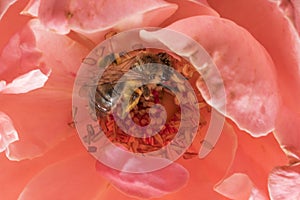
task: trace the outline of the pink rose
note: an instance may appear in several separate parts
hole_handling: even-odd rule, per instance
[[[0,170],[0,199],[113,199],[151,198],[162,199],[234,199],[238,200],[251,199],[300,199],[300,189],[300,107],[298,103],[300,99],[300,78],[299,1],[241,0],[222,1],[212,0],[150,0],[146,1],[124,0],[109,1],[49,0],[2,0],[0,4],[0,137]],[[155,171],[141,174],[129,173],[112,169],[93,158],[82,144],[77,134],[72,116],[72,91],[75,78],[82,61],[94,47],[105,39],[105,35],[113,31],[119,32],[148,26],[163,27],[187,35],[203,46],[218,68],[224,83],[226,95],[226,114],[213,102],[207,102],[226,117],[221,136],[215,145],[205,142],[205,134],[209,125],[209,114],[203,114],[206,123],[199,131],[193,145],[208,149],[209,154],[200,159],[192,154],[187,154],[165,168]],[[195,85],[201,91],[204,98],[210,100],[200,80]],[[134,159],[124,157],[124,162],[130,166],[140,166]],[[168,38],[157,33],[157,38],[165,42]],[[119,152],[111,152],[113,158]],[[177,44],[168,44],[175,48]]]

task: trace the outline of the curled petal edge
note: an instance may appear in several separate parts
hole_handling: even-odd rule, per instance
[[[231,199],[236,200],[247,200],[251,199],[262,200],[267,200],[267,199],[266,195],[256,188],[251,180],[246,174],[240,173],[235,173],[229,177],[225,179],[220,183],[215,186],[214,190],[224,196]]]
[[[13,125],[11,118],[6,114],[2,112],[0,112],[0,152],[2,152],[6,150],[9,145],[10,144],[14,142],[19,140],[19,138],[18,134]]]
[[[40,69],[36,69],[22,75],[16,78],[10,83],[6,84],[6,82],[2,80],[1,82],[0,80],[0,93],[5,94],[19,94],[26,93],[39,88],[43,87],[47,81],[51,72],[50,70],[47,74],[43,74]]]

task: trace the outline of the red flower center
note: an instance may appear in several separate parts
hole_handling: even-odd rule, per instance
[[[126,53],[118,54],[112,54],[104,58],[99,62],[99,66],[107,66],[107,62],[111,63],[106,69],[99,80],[94,102],[92,102],[95,108],[98,121],[107,138],[117,146],[122,146],[127,150],[136,153],[146,153],[156,151],[162,148],[171,142],[177,133],[181,122],[181,109],[177,97],[172,93],[172,89],[185,94],[188,100],[189,94],[185,88],[184,82],[181,83],[174,70],[179,73],[192,85],[198,99],[199,109],[211,110],[203,99],[200,93],[196,88],[194,82],[199,78],[199,74],[191,64],[179,56],[165,51],[154,49],[142,49]],[[147,128],[142,137],[137,137],[133,136],[135,130],[132,126],[131,122],[141,127],[148,126],[150,123],[155,125]],[[167,113],[165,124],[162,116],[164,111],[158,108],[150,111],[151,106],[161,104],[165,109]],[[173,85],[151,83],[151,80],[165,83],[170,79],[179,84]],[[189,151],[184,154],[184,158],[190,158],[197,155],[197,152],[191,152]],[[115,117],[125,121],[123,128],[119,127],[116,122]],[[162,124],[159,131],[153,136],[151,127],[155,129]],[[129,75],[124,82],[120,80],[121,76],[129,72]],[[201,119],[198,130],[205,125],[206,121]],[[140,85],[132,89],[128,89],[127,85]],[[184,148],[185,142],[176,144],[180,148]],[[150,80],[150,83],[144,84],[140,83],[145,79]],[[118,116],[114,116],[113,112],[120,114]],[[162,69],[161,65],[168,66]],[[130,118],[132,120],[125,120]]]

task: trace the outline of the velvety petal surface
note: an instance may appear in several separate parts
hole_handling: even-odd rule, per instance
[[[87,48],[87,47],[80,44],[65,36],[59,35],[50,31],[45,30],[38,20],[32,20],[29,24],[33,31],[35,35],[37,42],[37,46],[43,53],[43,60],[47,66],[51,67],[51,74],[48,85],[53,89],[61,90],[62,89],[67,91],[72,92],[74,80],[77,72],[79,68],[82,61],[91,49]]]
[[[230,199],[235,200],[247,200],[251,199],[260,200],[266,200],[268,199],[266,195],[259,191],[253,184],[251,180],[246,174],[240,173],[236,173],[222,181],[222,183],[216,186],[215,190]]]
[[[11,5],[15,3],[17,0],[2,0],[0,3],[0,21],[2,17]]]
[[[202,45],[212,58],[218,69],[224,82],[217,82],[214,84],[224,84],[226,95],[226,115],[237,123],[240,128],[247,131],[254,136],[260,136],[265,135],[274,129],[279,100],[277,90],[275,74],[275,69],[272,61],[265,49],[244,29],[231,21],[225,19],[209,16],[197,16],[178,21],[167,27],[173,30],[186,34],[194,39]],[[198,86],[207,101],[211,101],[203,80],[202,79]],[[206,79],[219,80],[214,74],[206,73]],[[180,51],[184,51],[183,47],[180,47],[181,43],[176,44],[169,44]],[[168,41],[169,36],[157,35],[162,40]]]
[[[73,136],[62,142],[54,148],[49,151],[42,156],[31,160],[13,161],[8,160],[4,154],[0,154],[0,168],[1,172],[0,181],[1,186],[0,189],[0,199],[11,200],[16,200],[30,180],[38,173],[46,167],[52,164],[66,159],[79,153],[87,152],[86,150],[77,136]],[[55,176],[55,174],[52,175]]]
[[[7,148],[9,144],[14,142],[18,140],[19,139],[18,134],[13,125],[12,121],[9,116],[2,112],[0,112],[0,152],[2,152]]]
[[[41,65],[51,70],[51,74],[45,86],[41,89],[36,90],[20,95],[11,95],[7,94],[1,95],[0,102],[0,109],[8,115],[12,120],[16,130],[19,135],[19,141],[9,145],[6,152],[8,157],[13,160],[19,160],[39,156],[72,134],[76,134],[75,130],[72,126],[72,117],[71,113],[72,107],[71,97],[73,84],[77,70],[79,67],[82,59],[88,53],[88,49],[78,44],[65,36],[58,35],[44,30],[37,21],[33,20],[28,24],[26,29],[30,29],[36,41],[36,48],[43,52],[41,60]],[[12,67],[19,68],[18,61]],[[31,67],[31,65],[24,65]]]
[[[10,83],[6,84],[6,81],[0,81],[0,93],[7,94],[17,94],[24,93],[43,87],[45,83],[48,79],[48,76],[44,74],[38,69],[37,70],[33,70],[25,74],[20,76],[15,79]]]
[[[97,162],[96,166],[97,170],[101,175],[105,177],[117,188],[121,191],[130,196],[147,199],[149,198],[160,197],[166,194],[174,192],[180,189],[185,186],[189,177],[189,174],[187,170],[179,164],[175,163],[170,164],[166,167],[156,171],[144,173],[128,173],[116,170],[108,167],[99,162]]]
[[[300,164],[295,164],[297,165],[289,166],[277,167],[273,169],[269,177],[269,188],[270,196],[272,200],[295,200],[300,198]]]
[[[288,108],[283,106],[277,120],[276,127],[274,134],[276,138],[279,142],[281,146],[286,153],[290,159],[291,163],[300,161],[300,123],[299,125],[300,117],[300,113],[296,113]]]
[[[245,27],[266,49],[272,58],[276,67],[280,91],[282,97],[285,104],[294,110],[298,112],[300,111],[299,101],[300,97],[300,43],[299,36],[295,28],[291,22],[288,15],[282,11],[281,1],[273,1],[257,0],[253,1],[243,0],[226,0],[222,1],[218,0],[208,0],[211,6],[223,17],[229,18],[241,26]],[[296,1],[291,1],[295,4]]]
[[[153,199],[175,200],[190,199],[205,200],[209,199],[220,200],[224,200],[225,198],[213,190],[214,185],[220,181],[224,176],[227,172],[233,161],[237,145],[236,137],[234,131],[229,125],[225,125],[225,127],[218,142],[209,155],[203,159],[200,159],[196,156],[190,159],[180,158],[177,162],[187,169],[190,175],[186,186],[178,191],[173,193],[167,194],[160,198],[155,198]],[[109,187],[106,191],[100,198],[104,200],[117,199],[128,200],[132,200],[132,197],[119,192],[113,187]],[[208,127],[201,129],[201,133],[198,134],[190,150],[188,151],[197,153],[197,148],[194,146],[199,146],[200,142],[204,143],[203,140]],[[173,175],[167,172],[168,177],[174,179]]]
[[[86,154],[81,154],[53,164],[48,166],[43,170],[35,176],[32,179],[26,186],[23,191],[20,195],[18,199],[21,200],[27,200],[54,199],[98,199],[99,195],[106,189],[107,183],[95,170],[95,160],[92,156],[85,153]]]
[[[19,0],[11,6],[9,8],[0,21],[0,36],[1,34],[0,41],[0,52],[14,34],[20,30],[29,19],[30,18],[26,16],[22,16],[19,14],[25,6],[27,2],[27,0]],[[14,22],[12,26],[12,21]]]
[[[112,2],[107,0],[95,1],[97,0],[88,1],[52,0],[41,0],[38,13],[38,17],[45,26],[60,33],[64,34],[68,33],[71,29],[76,31],[88,33],[89,32],[97,32],[113,28],[118,30],[122,30],[142,26],[154,26],[159,24],[173,13],[174,13],[177,8],[176,4],[171,4],[161,0],[147,1],[147,2],[128,0],[120,0]]]
[[[201,15],[206,15],[219,16],[219,14],[206,4],[202,2],[193,0],[168,0],[168,2],[173,3],[178,5],[178,8],[175,13],[160,25],[160,26],[164,27],[180,19],[187,18],[192,16]]]
[[[272,134],[262,137],[258,138],[254,138],[235,127],[235,131],[237,135],[238,139],[238,146],[235,158],[231,167],[227,174],[227,178],[237,173],[242,173],[246,175],[251,181],[253,185],[259,192],[259,194],[263,195],[268,196],[268,177],[274,166],[287,165],[288,161],[284,153],[281,149],[276,140]],[[249,195],[249,190],[245,189],[243,195]],[[227,195],[227,191],[223,191],[225,196]]]
[[[11,118],[19,135],[19,140],[9,145],[6,151],[8,158],[12,160],[20,160],[39,156],[72,134],[76,134],[76,130],[67,124],[72,122],[71,109],[71,97],[64,92],[45,91],[44,93],[42,89],[21,95],[2,95],[0,100],[1,106],[1,110],[8,114]]]
[[[2,50],[0,56],[0,79],[10,82],[17,77],[37,68],[43,68],[38,65],[40,65],[40,61],[42,54],[40,50],[36,46],[36,39],[33,32],[29,26],[24,26],[21,30],[13,35],[9,40]],[[49,69],[43,69],[45,74],[49,73]]]
[[[286,0],[286,2],[290,3],[291,1],[291,5],[290,8],[292,9],[294,17],[294,24],[297,29],[299,34],[300,34],[300,1],[296,0],[292,0],[290,1]],[[284,2],[285,2],[285,0],[281,0]]]
[[[40,4],[40,0],[30,0],[26,6],[22,11],[21,14],[26,15],[33,16],[31,17],[36,17],[38,16],[38,12]]]
[[[294,21],[298,28],[299,1],[287,1],[283,0],[277,1],[264,1],[260,0],[254,1],[248,1],[244,0],[238,1],[221,1],[209,0],[209,3],[224,17],[231,19],[247,29],[267,50],[271,56],[276,67],[280,91],[283,100],[283,104],[280,108],[276,125],[275,136],[283,149],[289,157],[291,163],[299,161],[299,127],[298,125],[300,109],[299,103],[300,95],[300,46],[299,35],[291,22]]]
[[[274,3],[277,5],[277,9],[282,12],[282,15],[288,19],[290,20],[290,21],[295,27],[298,31],[299,34],[299,7],[300,5],[298,0],[273,0],[273,2]],[[272,1],[268,0],[271,2],[272,2]]]

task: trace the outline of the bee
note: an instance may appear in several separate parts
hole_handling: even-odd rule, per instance
[[[121,109],[121,117],[124,118],[139,102],[142,96],[147,100],[149,100],[151,96],[151,90],[158,85],[156,84],[149,84],[143,85],[142,83],[151,81],[154,83],[158,83],[169,80],[173,73],[173,69],[172,67],[174,58],[173,58],[168,54],[164,52],[154,52],[144,49],[140,50],[136,50],[131,52],[115,54],[111,54],[99,60],[97,65],[100,67],[107,67],[103,73],[101,78],[98,82],[94,98],[90,103],[96,110],[96,115],[99,117],[103,117],[110,113],[113,108],[121,101],[125,100]],[[126,76],[125,80],[119,79],[125,74]],[[161,66],[156,64],[166,65],[167,67],[162,68]]]

